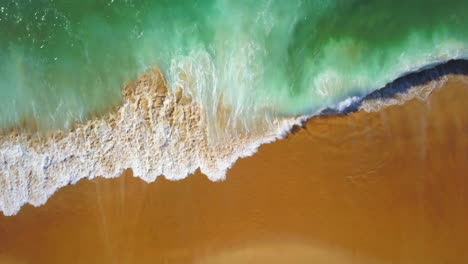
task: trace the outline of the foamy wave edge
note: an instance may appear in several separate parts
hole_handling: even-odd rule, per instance
[[[57,131],[46,137],[14,130],[0,136],[0,210],[6,215],[15,215],[23,205],[27,203],[37,206],[43,205],[53,193],[63,186],[75,183],[84,178],[92,179],[98,176],[108,178],[118,177],[127,169],[133,169],[133,175],[149,182],[155,181],[157,177],[162,175],[169,180],[177,180],[185,178],[199,168],[212,182],[224,179],[227,171],[237,159],[252,155],[261,144],[271,142],[284,136],[292,127],[304,121],[308,117],[275,118],[264,127],[251,132],[244,130],[213,140],[209,139],[207,122],[202,108],[180,92],[168,92],[167,85],[160,71],[154,70],[139,79],[135,85],[128,85],[123,92],[124,101],[122,105],[102,118],[91,120],[83,124],[78,124],[72,129],[65,132]]]

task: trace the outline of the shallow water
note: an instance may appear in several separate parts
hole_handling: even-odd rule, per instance
[[[462,0],[440,1],[298,1],[257,1],[209,0],[189,1],[149,0],[119,1],[88,0],[71,2],[64,0],[18,1],[6,0],[0,4],[0,126],[6,127],[23,122],[34,122],[38,128],[47,130],[68,127],[75,121],[85,121],[91,113],[106,111],[120,102],[123,85],[155,66],[160,67],[169,83],[170,89],[182,88],[186,96],[193,97],[205,110],[207,116],[214,122],[219,105],[232,108],[232,124],[249,125],[249,120],[264,114],[264,110],[277,114],[309,114],[352,96],[361,96],[391,81],[403,73],[434,63],[467,56],[467,2]]]

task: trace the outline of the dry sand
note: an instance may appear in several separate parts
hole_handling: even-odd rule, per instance
[[[465,102],[468,97],[467,77],[454,77],[441,89],[434,92],[426,102],[414,100],[373,113],[358,112],[348,116],[315,118],[284,140],[262,146],[256,155],[238,161],[228,173],[226,182],[211,182],[199,173],[181,181],[171,182],[161,178],[150,184],[132,177],[130,172],[117,179],[82,180],[78,184],[60,189],[44,206],[37,208],[27,205],[15,217],[0,216],[0,263],[412,263],[468,263],[468,109]]]

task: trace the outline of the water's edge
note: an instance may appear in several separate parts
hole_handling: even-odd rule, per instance
[[[349,114],[363,110],[369,112],[379,111],[383,107],[403,103],[414,98],[418,98],[425,101],[432,91],[438,87],[442,86],[450,75],[468,75],[468,60],[464,59],[455,59],[435,64],[428,65],[418,70],[404,74],[393,81],[387,84],[383,87],[375,90],[363,97],[351,97],[339,103],[338,105],[329,107],[321,110],[320,115],[332,115]],[[424,90],[423,86],[426,86]]]
[[[0,210],[6,215],[15,215],[26,202],[37,207],[44,204],[51,195],[61,187],[75,183],[84,178],[92,179],[98,176],[109,178],[119,177],[126,169],[133,169],[133,175],[149,182],[155,181],[157,177],[161,175],[170,180],[181,180],[199,168],[212,181],[224,179],[227,171],[237,159],[252,155],[260,145],[282,138],[295,126],[299,126],[310,118],[318,115],[347,114],[362,110],[367,111],[376,111],[388,105],[399,104],[414,98],[426,99],[431,92],[443,85],[450,75],[468,75],[468,60],[452,60],[429,68],[407,74],[362,98],[351,98],[337,105],[307,116],[298,116],[290,117],[280,116],[274,117],[265,124],[259,124],[257,129],[249,131],[227,130],[226,134],[213,140],[209,133],[209,125],[202,106],[183,96],[181,92],[172,93],[167,87],[165,79],[158,70],[154,70],[141,77],[134,85],[129,85],[123,90],[124,103],[107,115],[81,124],[77,124],[69,131],[57,131],[46,137],[26,132],[19,129],[8,131],[0,135]],[[221,128],[227,121],[222,118],[227,109],[221,109],[217,121]]]

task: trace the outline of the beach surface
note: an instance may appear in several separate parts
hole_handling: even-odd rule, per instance
[[[238,160],[228,172],[226,181],[212,182],[199,172],[181,181],[169,181],[161,177],[149,184],[132,176],[130,169],[117,179],[82,180],[59,190],[41,207],[25,206],[14,216],[0,216],[0,263],[412,263],[468,263],[466,247],[468,240],[468,117],[466,102],[468,95],[468,77],[451,76],[444,86],[433,91],[426,101],[416,99],[369,113],[362,111],[345,116],[327,116],[312,118],[302,128],[298,128],[285,139],[261,146],[258,152],[251,157]]]

